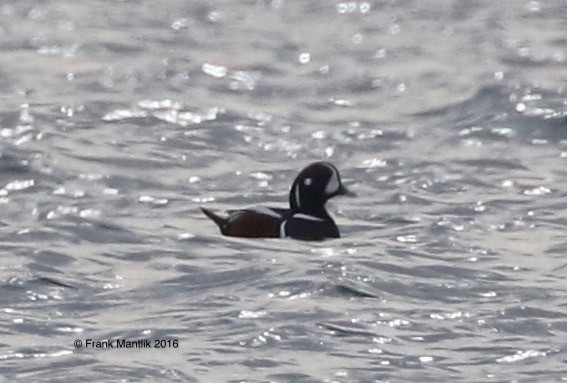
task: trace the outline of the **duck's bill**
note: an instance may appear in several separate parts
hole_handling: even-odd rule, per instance
[[[341,185],[337,194],[339,195],[343,195],[353,197],[357,194],[349,190],[343,185]]]

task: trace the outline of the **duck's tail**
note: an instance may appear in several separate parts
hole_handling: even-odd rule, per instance
[[[200,208],[204,214],[212,220],[222,229],[223,225],[226,223],[226,219],[216,214],[209,210],[202,207],[200,207]]]

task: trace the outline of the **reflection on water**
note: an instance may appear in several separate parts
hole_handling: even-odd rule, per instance
[[[559,381],[567,378],[564,366],[567,303],[565,299],[567,112],[564,30],[565,8],[560,2],[383,2],[359,1],[330,3],[277,1],[169,2],[167,7],[151,2],[95,2],[65,4],[28,0],[0,4],[0,86],[3,102],[0,111],[0,287],[0,320],[3,330],[0,351],[5,379],[28,382],[61,380],[370,382],[507,381]],[[226,209],[262,204],[285,207],[292,178],[308,163],[322,159],[334,162],[357,198],[332,200],[328,206],[344,238],[319,242],[221,237],[197,206]],[[73,341],[89,339],[178,339],[179,348],[123,350],[74,348]]]

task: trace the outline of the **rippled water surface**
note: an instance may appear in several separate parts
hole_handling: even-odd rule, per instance
[[[567,234],[567,4],[563,1],[358,1],[348,2],[273,0],[245,1],[56,1],[4,0],[0,5],[0,362],[1,382],[163,382],[557,382],[567,380]],[[250,240],[224,237],[198,209],[199,205],[218,210],[262,204],[285,207],[290,184],[300,169],[316,159],[332,161],[358,198],[334,198],[327,206],[340,227],[342,239],[313,242],[273,239]],[[73,341],[115,339],[177,339],[178,347],[124,350],[74,347]]]

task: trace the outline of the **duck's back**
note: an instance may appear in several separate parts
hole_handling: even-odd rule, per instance
[[[281,237],[281,226],[284,219],[285,209],[274,209],[260,206],[239,210],[229,211],[229,215],[224,221],[219,224],[222,234],[229,236],[250,238],[275,237]]]

